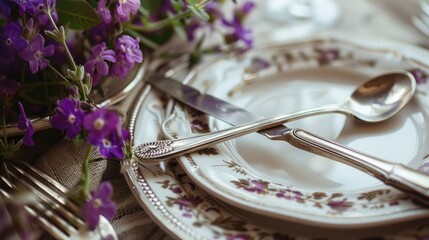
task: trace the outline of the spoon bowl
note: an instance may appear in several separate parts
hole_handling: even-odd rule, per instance
[[[382,75],[376,77],[371,79],[360,86],[354,91],[350,97],[342,106],[347,113],[364,122],[376,122],[383,121],[391,117],[401,110],[411,99],[416,89],[416,85],[414,77],[410,73],[401,71]]]

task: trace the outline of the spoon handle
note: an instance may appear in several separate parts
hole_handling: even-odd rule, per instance
[[[408,194],[420,202],[429,205],[429,175],[423,173],[416,170],[400,164],[388,162],[382,159],[376,158],[331,141],[322,138],[316,135],[300,129],[292,129],[291,131],[287,131],[281,136],[270,137],[274,140],[284,140],[297,147],[306,151],[310,152],[333,159],[361,170],[377,178],[386,184],[402,191]]]
[[[138,146],[133,150],[136,156],[140,161],[149,162],[156,162],[202,149],[221,142],[228,140],[254,132],[271,128],[277,126],[286,122],[310,116],[338,112],[336,113],[350,114],[340,105],[335,104],[331,105],[303,110],[292,113],[283,114],[276,116],[262,119],[258,121],[238,126],[233,127],[223,130],[197,136],[174,140],[163,140],[145,143]]]

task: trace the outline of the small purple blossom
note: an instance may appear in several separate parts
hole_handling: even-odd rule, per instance
[[[18,118],[18,129],[22,130],[26,130],[26,132],[23,138],[23,141],[24,145],[28,146],[32,146],[35,144],[32,138],[32,135],[33,137],[35,131],[34,130],[31,120],[28,119],[25,112],[24,108],[21,102],[18,102],[20,113],[19,117]]]
[[[428,74],[423,71],[424,70],[417,68],[412,69],[408,70],[414,77],[416,81],[416,83],[421,84],[423,84],[427,82],[428,78]]]
[[[195,32],[203,25],[199,22],[195,21],[188,25],[186,28],[187,39],[190,41],[194,41],[195,39]]]
[[[55,50],[55,46],[53,45],[44,46],[45,42],[45,40],[42,35],[38,34],[33,40],[21,53],[21,57],[25,60],[29,62],[30,69],[33,74],[39,72],[37,71],[42,70],[48,66],[49,62],[45,57],[51,56],[53,55]]]
[[[174,193],[178,194],[182,193],[182,189],[179,187],[170,187],[169,190],[170,190]]]
[[[109,159],[124,159],[125,157],[124,150],[123,152],[123,147],[125,143],[125,141],[129,140],[129,134],[128,130],[123,129],[122,131],[114,132],[109,136],[99,140],[98,144],[94,144],[98,147],[100,154]]]
[[[225,38],[226,42],[230,44],[233,43],[240,41],[244,42],[244,44],[248,47],[252,47],[253,43],[252,37],[251,36],[251,32],[249,29],[245,29],[240,20],[237,16],[234,16],[232,20],[230,21],[229,21],[224,18],[222,21],[223,25],[229,28],[230,29],[230,33],[226,35],[225,34]]]
[[[336,201],[331,201],[326,204],[333,209],[340,211],[343,211],[350,208],[353,204],[352,203],[347,201],[347,198],[344,198],[344,199]]]
[[[134,39],[127,35],[122,35],[117,41],[114,48],[116,55],[116,61],[111,70],[111,76],[119,76],[120,79],[125,79],[129,72],[134,66],[136,62],[141,63],[143,59],[142,53],[139,46],[140,39],[138,38]]]
[[[290,189],[281,189],[277,194],[276,192],[276,197],[278,198],[282,198],[288,200],[300,200],[303,194],[302,193],[298,191],[294,191]]]
[[[86,201],[82,208],[82,212],[88,225],[91,230],[93,230],[98,226],[100,216],[104,216],[108,220],[114,217],[116,211],[116,207],[114,203],[110,199],[113,192],[113,188],[110,182],[102,182],[98,187],[98,188],[91,192],[90,197]]]
[[[248,240],[252,239],[249,235],[240,233],[236,233],[238,234],[234,234],[228,235],[226,239],[229,240]]]
[[[72,98],[66,98],[59,101],[54,113],[50,121],[51,125],[55,128],[62,131],[65,130],[66,132],[66,136],[71,139],[77,136],[81,132],[82,122],[83,124],[84,115],[83,111],[80,106],[80,101]]]
[[[14,97],[15,93],[19,90],[20,86],[20,83],[12,79],[0,78],[0,102],[8,102]]]
[[[51,26],[50,20],[48,15],[43,11],[45,11],[49,9],[51,10],[51,17],[52,15],[54,21],[57,21],[58,19],[57,13],[55,9],[56,9],[56,0],[32,0],[30,1],[25,1],[27,6],[26,7],[26,12],[32,16],[38,17],[37,18],[39,23],[44,26],[46,27]]]
[[[132,14],[136,14],[138,9],[140,6],[140,0],[119,0],[115,9],[115,13],[114,11],[115,17],[116,19],[121,22],[126,22],[130,20],[130,15]]]
[[[203,198],[202,200],[199,196],[189,195],[183,195],[185,196],[181,196],[174,201],[175,202],[173,203],[178,205],[180,210],[184,210],[188,212],[192,211],[192,209],[196,207],[203,202]]]
[[[112,111],[108,110],[104,108],[100,108],[88,114],[84,118],[84,124],[83,122],[84,129],[88,131],[88,142],[93,145],[99,145],[101,140],[105,139],[109,139],[112,135],[117,133],[119,131],[121,122],[118,114]]]
[[[316,50],[318,53],[317,61],[320,63],[318,64],[322,66],[330,64],[334,61],[339,59],[340,55],[340,53],[338,49],[316,49]]]
[[[112,24],[105,24],[103,21],[102,23],[90,29],[89,32],[88,37],[92,45],[95,45],[101,43],[106,39],[109,32]]]
[[[139,46],[140,39],[138,37],[135,39],[128,35],[123,35],[117,39],[115,46],[115,51],[117,55],[122,57],[129,63],[133,63],[137,62],[139,63],[143,61],[142,53]]]
[[[85,71],[89,73],[93,79],[93,85],[97,85],[100,81],[103,76],[107,76],[109,73],[109,67],[107,62],[106,61],[112,62],[116,62],[116,59],[115,52],[112,50],[107,49],[105,42],[98,44],[91,48],[92,55],[91,56],[84,65]]]
[[[225,35],[225,41],[230,44],[235,42],[242,41],[248,48],[252,47],[253,43],[250,29],[245,29],[243,25],[244,20],[251,11],[255,6],[254,2],[248,1],[240,8],[235,9],[234,14],[232,20],[227,20],[226,18],[222,18],[222,24],[228,28],[229,28],[229,33]]]
[[[21,37],[22,30],[21,26],[15,23],[10,23],[5,26],[4,30],[4,34],[0,36],[0,54],[1,58],[0,63],[9,62],[13,62],[15,57],[15,52],[19,52],[27,46],[27,42]]]
[[[243,189],[250,192],[254,192],[258,194],[262,194],[266,193],[266,189],[268,188],[268,182],[261,180],[251,180],[246,183],[248,183],[247,186],[243,186]]]
[[[210,16],[210,20],[208,21],[212,23],[219,18],[222,18],[222,12],[220,8],[220,4],[218,2],[214,1],[209,1],[205,6],[205,10]]]
[[[110,11],[106,5],[106,0],[101,0],[98,2],[97,11],[98,15],[102,18],[104,23],[109,24],[112,22],[112,17]]]
[[[254,2],[250,1],[246,1],[248,2],[245,2],[242,6],[237,12],[238,15],[239,13],[244,17],[248,15],[256,6]]]

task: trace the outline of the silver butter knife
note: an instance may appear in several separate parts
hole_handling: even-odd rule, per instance
[[[415,199],[424,204],[429,204],[429,175],[417,171],[402,164],[393,163],[374,157],[326,139],[298,128],[289,128],[284,125],[274,127],[257,132],[272,140],[280,140],[285,141],[296,147],[309,152],[324,156],[356,168],[366,173],[375,177],[385,183],[408,194]],[[201,93],[192,87],[171,79],[159,74],[155,74],[147,78],[147,82],[157,89],[169,95],[175,99],[193,108],[217,118],[232,125],[242,125],[263,120],[263,117],[253,114],[239,107],[210,95]],[[141,144],[134,149],[135,155],[142,163],[149,159],[155,159],[159,156],[175,149],[170,140],[163,140],[161,141]]]

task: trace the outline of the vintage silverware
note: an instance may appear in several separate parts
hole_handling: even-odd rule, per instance
[[[405,192],[416,199],[425,204],[429,204],[429,176],[401,164],[393,163],[380,159],[352,149],[303,130],[295,128],[293,129],[281,125],[275,127],[266,129],[258,132],[273,140],[280,140],[289,142],[292,145],[301,149],[326,157],[333,159],[361,170],[377,178],[385,183]],[[180,101],[192,107],[233,125],[240,125],[261,120],[262,118],[224,101],[209,95],[201,94],[198,90],[174,80],[165,77],[161,75],[156,75],[151,77],[147,80],[151,85]],[[157,145],[149,145],[143,144],[138,146],[135,150],[136,156],[143,159],[148,152],[159,154],[164,152],[171,151],[171,140],[166,140]],[[405,78],[414,79],[409,73],[398,71],[398,78]]]
[[[110,235],[114,239],[118,239],[111,224],[103,217],[101,216],[99,226],[93,231],[89,231],[81,215],[80,206],[67,196],[67,189],[51,177],[41,172],[25,162],[15,162],[12,164],[7,164],[10,179],[3,176],[0,177],[0,197],[13,201],[12,197],[10,193],[17,188],[18,185],[33,193],[37,199],[32,203],[24,206],[27,213],[33,217],[43,229],[56,239],[101,239]]]
[[[334,113],[340,113],[360,120],[366,122],[379,122],[387,119],[399,112],[411,99],[415,91],[416,86],[414,78],[408,72],[395,72],[384,74],[371,79],[360,86],[355,90],[345,103],[328,105],[276,116],[219,131],[187,138],[169,141],[169,151],[160,152],[156,151],[158,145],[165,145],[164,141],[158,141],[150,143],[146,143],[139,148],[141,150],[137,156],[142,160],[146,161],[157,160],[162,160],[198,150],[243,135],[273,127],[286,122],[296,120],[302,118],[321,114]]]

